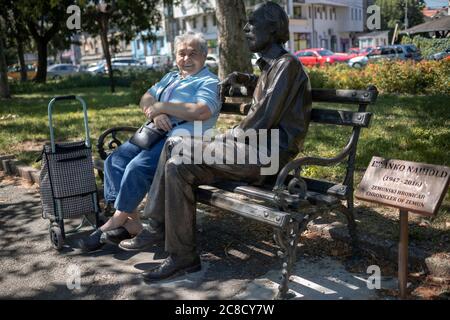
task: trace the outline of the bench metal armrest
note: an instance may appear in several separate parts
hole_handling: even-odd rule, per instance
[[[306,165],[327,166],[331,166],[339,163],[343,161],[350,153],[355,145],[358,138],[358,134],[354,132],[353,133],[348,143],[344,149],[339,154],[332,158],[318,157],[304,157],[293,160],[286,164],[280,172],[279,172],[273,191],[278,192],[285,190],[284,184],[289,173],[294,170],[298,171],[301,170],[301,167]],[[299,178],[299,175],[296,175],[296,178]]]
[[[117,133],[120,132],[128,132],[132,133],[136,132],[139,128],[135,127],[126,126],[122,127],[116,127],[110,128],[106,130],[102,133],[98,139],[97,146],[98,151],[101,159],[104,160],[107,158],[108,154],[105,150],[104,146],[105,144],[105,140],[108,135],[112,136],[111,142],[110,140],[107,145],[109,150],[112,150],[116,148],[122,144],[122,140],[121,142],[117,137]]]

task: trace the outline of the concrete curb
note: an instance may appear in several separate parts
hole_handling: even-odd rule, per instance
[[[31,167],[20,161],[15,159],[13,155],[0,155],[0,170],[4,171],[8,175],[14,176],[18,176],[26,180],[31,183],[35,183],[39,186],[39,178],[40,170]]]
[[[409,250],[409,259],[410,265],[422,268],[429,271],[432,276],[441,278],[450,279],[450,263],[449,259],[437,256],[420,248],[410,245]],[[358,233],[361,249],[369,253],[385,257],[391,261],[397,262],[398,248],[398,243],[387,239],[378,238],[370,235]],[[6,174],[19,176],[28,181],[39,185],[39,178],[40,170],[28,166],[17,160],[11,155],[0,155],[0,170],[4,170]],[[326,224],[321,224],[311,221],[308,226],[308,230],[319,233],[321,237],[345,242],[349,244],[350,238],[348,232],[347,227],[341,223],[337,222]]]

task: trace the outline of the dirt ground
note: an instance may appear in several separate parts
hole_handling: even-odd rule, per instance
[[[264,275],[272,269],[279,269],[279,260],[275,258],[277,247],[272,238],[272,229],[250,220],[222,211],[201,205],[199,211],[204,213],[199,218],[200,222],[198,241],[199,246],[202,250],[202,261],[206,262],[214,272],[207,272],[203,276],[204,281],[214,281],[220,273],[220,278],[225,281],[249,279],[254,279]],[[351,247],[346,243],[323,238],[315,232],[305,231],[301,236],[298,254],[298,259],[331,258],[345,265],[348,271],[357,273],[366,272],[365,266],[374,265],[380,266],[383,276],[388,277],[397,277],[397,263],[375,255],[365,254],[355,264],[351,252]],[[410,299],[450,299],[450,279],[445,279],[432,277],[422,270],[410,270],[409,279]],[[385,214],[381,215],[377,208],[365,206],[358,209],[358,224],[364,232],[369,228],[369,219],[371,227],[375,228],[378,223],[383,223],[376,228],[377,232],[389,236],[394,235],[396,219],[394,211],[391,219],[386,219]],[[413,239],[416,245],[422,245],[427,249],[434,248],[433,252],[448,256],[449,251],[448,233],[437,230],[430,230],[430,239]],[[0,171],[0,191],[8,186],[15,186],[25,189],[27,194],[38,200],[38,189],[36,185],[32,185],[19,178],[6,176]],[[0,206],[12,203],[20,203],[19,195],[8,192],[0,192]],[[378,291],[379,299],[395,299],[397,295],[397,289],[387,288]],[[2,219],[2,236],[4,241],[14,241],[14,237],[7,233],[7,223]],[[411,225],[415,228],[429,228],[427,224],[421,225],[420,219],[412,219]],[[14,253],[2,248],[2,255],[10,255]],[[394,229],[392,233],[384,232],[390,228]],[[326,219],[338,219],[332,215]],[[15,230],[21,229],[20,225],[16,225]],[[24,211],[32,209],[23,207]],[[31,239],[37,235],[30,234]],[[7,277],[3,273],[2,278]]]

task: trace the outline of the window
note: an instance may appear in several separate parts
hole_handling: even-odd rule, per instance
[[[311,45],[309,45],[310,41],[310,34],[308,33],[294,33],[294,47],[295,51],[302,50],[307,48]],[[302,55],[304,55],[304,52],[301,52]]]
[[[186,21],[184,18],[182,21],[182,26],[184,32],[186,29]]]
[[[301,19],[302,17],[302,7],[300,6],[295,6],[294,9],[294,18],[297,19]]]
[[[333,8],[333,13],[335,21],[336,19],[336,8]]]
[[[312,18],[312,12],[311,14],[312,11],[311,6],[308,7],[309,11],[308,9],[309,13],[309,18]]]
[[[301,52],[297,54],[297,57],[311,57],[315,56],[313,52],[309,51],[304,51],[306,52]]]
[[[137,50],[140,50],[140,40],[137,40],[136,42],[136,46]]]
[[[326,7],[323,8],[324,13],[324,17],[326,21],[328,18],[328,10],[327,12]]]
[[[207,26],[207,17],[205,14],[203,17],[203,28],[205,28],[206,30]]]
[[[329,12],[330,20],[333,20],[332,9],[333,8],[329,8]]]
[[[215,14],[213,14],[213,26],[216,26],[217,24],[217,19]]]
[[[321,19],[323,19],[322,10],[323,12],[322,8],[319,8],[320,18]]]
[[[197,28],[197,19],[195,16],[192,20],[192,28],[195,29]]]
[[[334,54],[332,51],[328,50],[322,50],[318,51],[319,55],[324,56],[330,56]]]
[[[354,11],[352,7],[351,10],[351,20],[354,20]]]
[[[381,53],[381,55],[386,55],[395,54],[395,50],[392,48],[382,48]]]

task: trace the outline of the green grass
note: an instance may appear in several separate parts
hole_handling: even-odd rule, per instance
[[[368,108],[373,114],[371,128],[362,130],[358,151],[356,166],[357,173],[356,182],[357,184],[372,156],[376,156],[450,166],[450,122],[448,96],[388,96],[384,95],[379,97],[376,104]],[[138,107],[134,102],[135,98],[129,88],[118,87],[116,93],[111,94],[108,87],[98,87],[48,92],[41,92],[29,94],[16,94],[12,100],[0,100],[0,154],[15,154],[18,159],[31,164],[38,155],[43,143],[49,139],[47,112],[47,104],[54,95],[75,94],[85,98],[88,106],[89,124],[95,153],[95,142],[99,135],[108,128],[121,125],[138,126],[145,120]],[[312,125],[305,144],[305,154],[328,156],[336,155],[347,142],[350,128],[337,128],[324,125]],[[81,108],[76,102],[63,102],[57,105],[54,114],[54,125],[56,138],[62,141],[82,138],[84,133]],[[341,179],[344,173],[342,165],[330,169],[317,167],[306,168],[307,175]],[[218,128],[229,128],[239,120],[238,116],[223,116],[219,119]],[[448,193],[441,211],[450,216],[449,194]],[[315,104],[315,107],[326,108],[331,106],[324,104]],[[353,109],[350,105],[338,105],[343,109]]]

